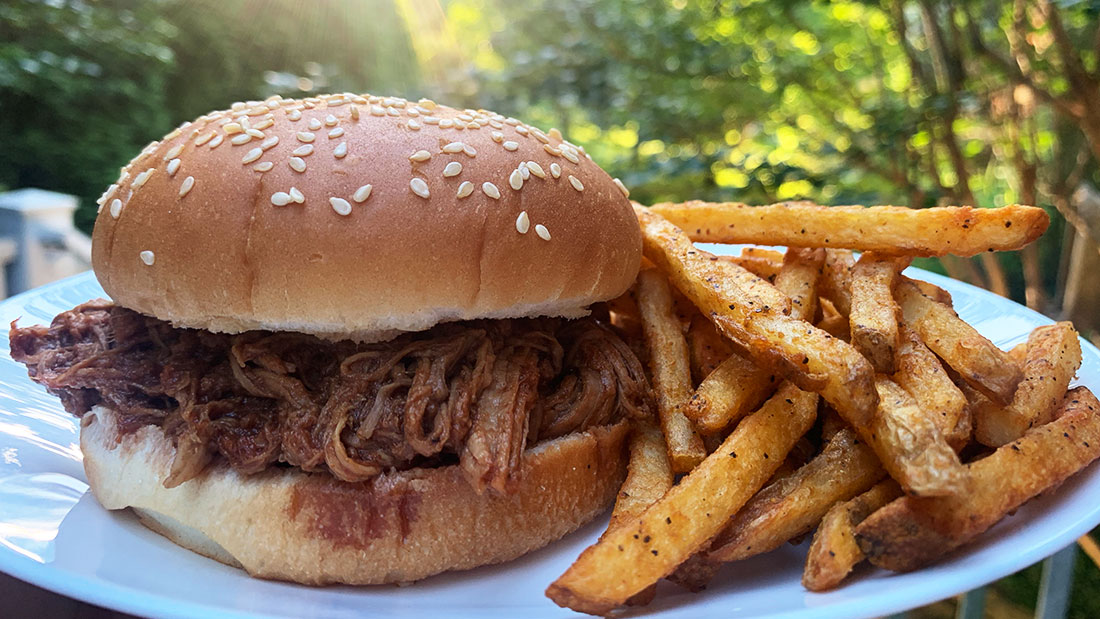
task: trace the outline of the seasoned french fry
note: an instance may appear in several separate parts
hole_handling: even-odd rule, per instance
[[[779,260],[774,260],[770,258],[760,258],[750,255],[742,255],[740,256],[718,256],[718,260],[731,262],[740,266],[755,275],[773,284],[782,266],[782,255]]]
[[[682,231],[647,209],[635,207],[643,232],[643,252],[669,276],[670,281],[687,296],[760,367],[774,370],[804,389],[820,393],[858,431],[868,427],[877,407],[877,395],[873,387],[873,370],[868,362],[851,346],[767,303],[759,291],[767,287],[786,299],[787,297],[766,283],[733,264],[711,261],[708,254],[696,248]],[[741,271],[745,276],[736,278],[726,276],[728,270]],[[720,264],[730,268],[724,269],[714,268]]]
[[[643,419],[635,422],[630,442],[630,456],[627,476],[617,496],[608,530],[630,523],[652,504],[658,500],[671,488],[674,479],[668,457],[663,434],[658,426],[650,419]],[[652,601],[657,589],[652,584],[628,600],[627,605],[644,605]]]
[[[735,561],[773,550],[793,538],[809,533],[834,503],[849,499],[866,490],[884,477],[885,473],[872,449],[849,429],[844,429],[834,436],[819,455],[793,474],[766,487],[746,504],[716,538],[706,558],[715,562]]]
[[[812,321],[816,313],[817,305],[816,283],[822,273],[825,254],[824,250],[792,248],[785,255],[782,268],[776,278],[775,287],[791,299],[792,309],[791,315],[796,318]]]
[[[924,295],[940,303],[949,307],[953,307],[953,300],[951,294],[947,291],[929,282],[921,280],[909,280],[917,286]]]
[[[895,295],[902,312],[903,321],[916,332],[924,343],[958,373],[964,380],[999,404],[1006,405],[1010,403],[1023,374],[1018,367],[1005,352],[1000,350],[971,326],[960,319],[952,309],[925,296],[915,284],[903,278],[895,286]]]
[[[697,312],[692,318],[687,334],[687,339],[690,351],[692,375],[695,384],[699,384],[708,376],[726,359],[733,353],[732,346],[710,321]]]
[[[847,341],[850,341],[850,327],[847,318],[839,313],[828,299],[818,297],[822,310],[822,318],[817,322],[817,327],[825,331],[834,337]]]
[[[987,400],[974,408],[975,438],[984,445],[997,447],[1022,436],[1030,427],[1048,422],[1081,363],[1081,350],[1077,332],[1069,321],[1035,328],[1029,336],[1024,354],[1023,379],[1016,391],[1012,401],[1007,407],[997,407]]]
[[[835,504],[824,516],[814,535],[807,557],[802,579],[802,583],[808,590],[820,592],[834,588],[840,584],[856,565],[864,560],[864,555],[855,542],[854,528],[875,511],[902,495],[902,491],[895,481],[888,478],[855,498]]]
[[[893,374],[895,370],[895,356],[898,340],[897,306],[893,297],[893,284],[900,270],[907,266],[908,260],[882,256],[869,252],[862,255],[852,270],[849,319],[851,331],[851,344],[869,360],[876,371],[887,374]]]
[[[755,409],[773,392],[780,379],[778,375],[760,368],[740,354],[734,352],[703,380],[682,409],[704,434],[716,433]]]
[[[675,472],[688,472],[705,457],[706,453],[702,442],[689,421],[679,409],[691,394],[691,380],[687,347],[678,319],[673,312],[671,291],[664,277],[654,269],[640,272],[638,282],[638,303],[647,345],[652,378],[658,394],[658,409],[661,427],[664,433],[671,464]]]
[[[694,242],[745,243],[802,247],[844,248],[901,255],[938,256],[949,254],[968,256],[995,250],[1017,250],[1037,239],[1049,226],[1049,216],[1040,208],[1016,205],[998,208],[948,207],[917,209],[889,206],[848,206],[826,207],[805,203],[784,203],[755,207],[734,203],[709,203],[694,201],[679,204],[669,203],[654,205],[652,210],[688,232]]]
[[[884,375],[878,374],[875,383],[879,398],[879,411],[872,423],[872,430],[863,436],[869,439],[884,468],[910,494],[924,496],[953,495],[965,489],[966,469],[933,420],[917,403],[909,393]]]
[[[937,427],[950,445],[957,451],[967,444],[970,438],[970,425],[968,420],[962,424],[968,402],[964,394],[954,383],[936,356],[924,344],[913,330],[902,324],[899,333],[899,346],[896,356],[897,369],[892,378],[913,397],[918,405]]]
[[[1034,427],[1022,437],[997,449],[994,453],[969,464],[971,482],[964,493],[940,497],[902,497],[875,512],[855,529],[859,547],[875,566],[896,571],[909,571],[931,563],[952,550],[972,540],[1028,500],[1049,488],[1056,486],[1100,456],[1100,402],[1087,388],[1079,387],[1068,392],[1055,414],[1055,420],[1045,425]]]
[[[711,539],[737,510],[770,478],[791,448],[812,425],[816,414],[817,397],[786,382],[760,410],[743,419],[717,450],[632,523],[610,530],[599,542],[585,550],[573,565],[547,589],[546,595],[559,605],[582,612],[604,614],[621,605],[629,598],[670,573]]]
[[[829,300],[844,319],[850,315],[851,303],[851,289],[852,273],[855,263],[855,259],[851,250],[835,249],[827,249],[823,272],[818,284],[820,296]]]

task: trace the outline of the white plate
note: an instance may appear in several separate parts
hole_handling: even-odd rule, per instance
[[[377,615],[389,617],[460,616],[550,617],[570,614],[545,598],[542,591],[600,533],[606,520],[593,524],[545,549],[508,564],[437,577],[409,586],[311,588],[248,578],[244,573],[183,550],[141,526],[130,513],[110,513],[100,508],[87,489],[77,442],[77,421],[63,411],[58,401],[28,379],[24,367],[10,360],[6,337],[0,341],[0,570],[33,584],[98,605],[140,615],[173,616],[348,616]],[[805,547],[791,547],[728,566],[705,593],[692,595],[664,582],[657,600],[640,614],[665,617],[744,616],[856,617],[885,615],[948,597],[1008,575],[1063,548],[1100,522],[1100,468],[1093,465],[1054,492],[1027,505],[970,546],[935,567],[904,575],[867,570],[838,590],[823,594],[808,593],[799,584]],[[915,269],[909,271],[951,291],[959,314],[1004,349],[1025,339],[1031,328],[1051,321],[1021,306],[971,286]],[[55,314],[103,294],[90,272],[0,302],[0,321],[20,320],[20,325],[47,324]],[[1100,351],[1086,342],[1078,382],[1100,388]]]

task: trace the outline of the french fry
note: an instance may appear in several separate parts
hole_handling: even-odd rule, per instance
[[[851,250],[835,249],[827,249],[822,276],[819,280],[819,293],[821,297],[826,298],[831,302],[840,315],[846,318],[850,315],[851,303],[851,291],[852,273],[855,263],[855,259]]]
[[[997,407],[987,400],[974,409],[975,438],[984,445],[997,447],[1022,436],[1030,427],[1048,422],[1081,363],[1081,350],[1077,332],[1069,321],[1035,328],[1030,335],[1024,352],[1023,377],[1011,403],[1005,407]]]
[[[879,411],[872,423],[871,431],[863,434],[871,443],[883,466],[890,474],[910,494],[924,496],[950,495],[963,491],[966,480],[966,469],[933,420],[904,389],[884,375],[878,374],[875,383],[879,398]]]
[[[972,255],[995,250],[1017,250],[1037,239],[1049,226],[1049,216],[1040,208],[1016,205],[998,208],[944,207],[917,209],[889,206],[848,206],[826,207],[805,203],[784,203],[755,207],[734,203],[710,203],[694,201],[679,204],[669,203],[653,205],[653,211],[688,232],[693,242],[744,243],[805,247],[843,248],[913,256]]]
[[[871,448],[847,428],[835,435],[819,455],[793,474],[766,487],[746,504],[716,538],[705,558],[718,562],[735,561],[773,550],[791,539],[809,533],[834,503],[849,499],[865,491],[886,475]]]
[[[643,250],[646,256],[668,274],[671,282],[679,289],[731,339],[742,348],[757,366],[775,371],[806,390],[820,393],[858,431],[868,427],[877,407],[877,395],[873,387],[873,370],[868,362],[851,346],[765,302],[760,290],[766,287],[785,298],[779,291],[735,265],[710,260],[707,253],[697,249],[682,231],[647,209],[635,207],[643,232]],[[737,278],[726,277],[726,270],[741,271],[745,276]],[[714,268],[719,264],[730,269]]]
[[[707,543],[729,519],[772,475],[795,443],[812,425],[816,414],[817,396],[786,382],[760,410],[743,419],[717,450],[633,522],[608,531],[599,542],[585,550],[573,565],[547,589],[546,595],[561,606],[592,614],[604,614],[621,605],[631,597],[670,573]]]
[[[836,504],[825,514],[813,537],[807,557],[802,579],[803,584],[809,591],[822,592],[837,587],[856,565],[863,561],[865,556],[856,543],[854,531],[855,527],[875,511],[900,496],[902,492],[896,482],[888,478],[856,497]]]
[[[679,409],[691,394],[691,380],[687,346],[678,320],[673,311],[671,291],[664,277],[654,269],[641,271],[638,281],[638,303],[647,345],[652,378],[658,394],[658,409],[661,427],[664,433],[671,464],[675,472],[688,472],[705,457],[706,453],[702,442],[689,421]]]
[[[639,312],[635,296],[637,290],[633,287],[625,293],[607,302],[607,306],[611,323],[625,334],[628,343],[642,339],[642,330]]]
[[[876,371],[887,374],[893,374],[895,370],[895,354],[898,342],[897,306],[893,298],[893,286],[900,270],[907,266],[908,260],[881,256],[869,252],[862,255],[853,268],[850,289],[850,309],[849,318],[851,333],[851,344],[869,360]]]
[[[791,299],[792,316],[803,320],[812,321],[816,313],[817,305],[816,283],[822,273],[825,254],[824,250],[791,248],[784,257],[783,265],[775,281],[775,287]]]
[[[617,496],[608,530],[627,525],[637,518],[652,504],[661,498],[673,484],[674,479],[668,457],[663,434],[658,426],[649,418],[636,421],[630,441],[630,454],[627,476]],[[656,592],[656,587],[652,585],[628,599],[627,605],[644,605],[651,602]]]
[[[847,341],[850,341],[850,326],[847,318],[839,313],[830,300],[819,297],[819,303],[822,309],[822,318],[817,322],[817,327],[825,331],[834,337]]]
[[[1005,352],[1000,350],[971,326],[960,319],[952,309],[925,296],[913,282],[903,278],[896,284],[895,293],[905,323],[915,331],[926,345],[958,373],[964,380],[999,404],[1006,405],[1010,402],[1023,375],[1018,367]]]
[[[692,376],[695,384],[699,384],[708,376],[726,359],[733,353],[732,346],[710,321],[697,312],[691,320],[687,334],[687,339],[690,352]]]
[[[758,407],[774,390],[780,379],[778,375],[760,368],[740,354],[734,352],[703,380],[683,408],[684,413],[697,425],[702,433],[711,434],[718,432]]]
[[[955,384],[936,356],[927,348],[914,331],[903,324],[899,332],[899,346],[896,356],[896,371],[892,378],[913,397],[918,405],[937,427],[950,445],[957,451],[969,442],[971,432],[968,416],[963,423],[968,403],[964,394]]]
[[[1100,456],[1100,402],[1086,387],[1079,387],[1068,392],[1055,414],[1055,420],[1045,425],[1034,427],[1022,437],[997,449],[994,453],[969,464],[971,482],[966,492],[951,496],[935,497],[902,497],[875,512],[856,528],[857,543],[873,565],[895,571],[909,571],[931,563],[952,550],[972,540],[1031,498],[1052,487],[1056,486]]]
[[[923,294],[937,302],[949,307],[953,307],[953,299],[950,293],[944,289],[939,287],[932,283],[921,280],[909,280],[919,288]]]

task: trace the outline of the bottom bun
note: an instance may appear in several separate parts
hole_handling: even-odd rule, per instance
[[[82,417],[81,443],[86,473],[94,496],[106,509],[134,508],[143,523],[181,546],[231,565],[242,567],[254,576],[313,584],[375,584],[413,581],[448,570],[460,570],[510,560],[559,539],[598,515],[610,505],[625,475],[626,424],[594,428],[536,445],[525,453],[517,491],[512,495],[476,494],[457,466],[387,473],[367,482],[342,482],[326,474],[308,474],[297,469],[273,467],[259,474],[243,476],[224,466],[214,467],[200,476],[169,490],[162,486],[176,450],[158,428],[150,426],[124,436],[119,433],[114,412],[98,406]]]

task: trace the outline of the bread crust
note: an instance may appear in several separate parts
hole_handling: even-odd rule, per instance
[[[104,195],[94,231],[93,266],[103,288],[117,303],[181,326],[225,332],[265,329],[365,340],[391,338],[394,330],[420,331],[442,321],[546,315],[581,316],[589,304],[619,296],[634,281],[640,262],[641,235],[625,191],[580,150],[551,134],[492,113],[352,94],[293,101],[271,99],[205,115],[151,144],[123,170],[123,178]],[[290,199],[291,187],[301,193],[302,203],[275,204]],[[242,117],[255,130],[242,132]]]
[[[525,453],[518,491],[513,495],[476,494],[456,466],[388,473],[363,483],[341,482],[326,474],[309,474],[296,469],[272,467],[261,473],[244,477],[227,467],[216,467],[172,490],[163,487],[175,449],[159,429],[150,425],[131,434],[119,435],[114,411],[98,406],[83,416],[80,440],[88,482],[97,500],[107,509],[135,508],[149,527],[196,552],[242,567],[254,576],[317,585],[334,583],[375,584],[414,581],[444,571],[466,569],[510,560],[564,536],[608,508],[625,475],[627,423],[591,429],[539,444]]]

